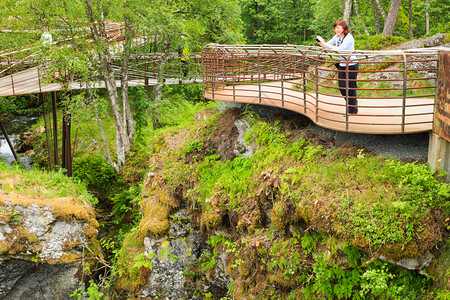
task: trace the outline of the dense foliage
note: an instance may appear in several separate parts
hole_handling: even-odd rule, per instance
[[[36,95],[22,95],[18,96],[0,97],[0,116],[10,116],[22,114],[31,114],[42,111],[42,107],[39,107],[41,103],[39,103]]]
[[[241,0],[243,27],[245,36],[249,44],[283,44],[287,43],[296,44],[315,44],[314,39],[316,35],[322,35],[325,39],[333,37],[333,23],[337,18],[342,18],[344,1],[324,0],[282,0],[272,1],[250,0]],[[353,4],[350,27],[354,35],[368,34],[373,35],[377,34],[372,4],[376,1],[358,1],[359,17]],[[444,13],[450,9],[449,1],[429,0],[430,30],[429,34],[446,33],[450,31],[450,14]],[[414,38],[426,36],[425,16],[426,12],[425,0],[412,1],[412,33]],[[408,1],[402,1],[397,19],[394,35],[404,38],[409,38],[409,6]],[[390,1],[380,1],[385,12],[389,11]],[[381,32],[385,21],[378,10]]]

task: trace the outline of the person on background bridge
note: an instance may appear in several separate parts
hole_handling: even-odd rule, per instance
[[[318,36],[316,40],[319,45],[327,49],[336,50],[355,50],[355,42],[353,37],[349,32],[348,24],[342,19],[337,19],[334,24],[334,37],[326,43],[322,37]],[[349,62],[348,67],[349,72],[348,84],[349,96],[348,114],[358,114],[357,99],[357,83],[356,81],[359,68],[357,62]],[[339,89],[343,97],[346,97],[346,57],[341,55],[340,62],[335,64],[338,70],[338,79]],[[349,61],[353,61],[356,57],[351,56]]]
[[[185,36],[181,36],[182,41],[180,43],[178,47],[178,55],[180,59],[182,68],[183,76],[186,77],[188,73],[188,66],[189,54],[189,50],[187,45]]]

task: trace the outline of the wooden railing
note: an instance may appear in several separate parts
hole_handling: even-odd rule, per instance
[[[43,64],[42,46],[37,45],[33,47],[26,47],[19,49],[10,49],[6,51],[0,51],[0,96],[10,96],[55,91],[61,90],[61,83],[69,85],[71,89],[81,89],[85,87],[85,83],[80,84],[76,74],[69,74],[67,70],[53,69],[52,74],[48,74],[48,67],[53,65],[53,61],[47,60]],[[129,77],[133,85],[155,85],[160,71],[161,53],[134,53],[130,55],[129,70]],[[200,54],[192,53],[185,63],[181,63],[178,53],[168,53],[165,57],[163,78],[168,80],[168,84],[176,84],[183,80],[195,81],[201,77],[201,71]],[[121,45],[124,37],[123,24],[117,23],[108,25],[107,38],[110,43],[116,80],[120,80],[121,73],[120,66],[122,58],[120,57]],[[143,39],[137,39],[132,42],[133,51],[146,51],[138,48],[144,48],[150,41]],[[52,47],[63,47],[67,44],[63,39],[52,42]],[[90,80],[97,82],[94,86],[101,87],[103,79],[98,75]],[[86,34],[89,42],[89,33]],[[82,30],[88,31],[88,27]]]
[[[334,130],[364,133],[382,133],[391,134],[421,132],[431,130],[433,121],[434,101],[436,90],[437,68],[439,49],[394,50],[390,51],[344,51],[338,52],[311,46],[281,45],[225,45],[211,44],[204,47],[202,57],[204,96],[209,99],[219,101],[258,104],[284,108],[306,115],[317,124]],[[338,72],[334,64],[346,65],[344,90],[349,91],[349,75],[352,71],[348,69],[348,65],[357,62],[359,66],[357,81],[358,115],[348,114],[349,105],[348,96],[342,96],[338,86]]]

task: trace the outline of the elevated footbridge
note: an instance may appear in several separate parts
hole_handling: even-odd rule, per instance
[[[45,65],[38,60],[38,56],[31,54],[21,59],[14,60],[8,55],[4,55],[0,54],[0,97],[53,92],[61,91],[62,89],[79,90],[90,88],[105,88],[104,80],[99,76],[88,82],[82,82],[77,78],[76,74],[68,74],[63,71],[59,71],[49,74]],[[155,86],[158,82],[158,65],[159,53],[151,53],[149,54],[141,54],[133,56],[129,68],[129,86]],[[177,54],[172,53],[168,56],[167,61],[169,66],[164,78],[165,84],[170,84],[193,83],[200,82],[201,74],[199,61],[201,56],[193,54],[191,62],[189,76],[185,77],[182,76],[182,68]],[[116,78],[116,86],[121,87],[120,76],[120,65],[114,66]]]
[[[204,47],[202,53],[203,83],[203,92],[205,97],[212,100],[228,102],[255,104],[277,107],[291,110],[309,117],[317,125],[334,130],[346,132],[376,134],[405,134],[431,131],[433,126],[433,117],[438,74],[439,48],[381,51],[332,51],[313,46],[281,45],[227,45],[211,44]],[[339,90],[336,63],[342,62],[341,57],[346,65],[345,89],[348,96],[349,84],[349,72],[348,65],[357,60],[359,66],[357,84],[358,114],[348,114],[349,102],[347,96],[342,96]]]

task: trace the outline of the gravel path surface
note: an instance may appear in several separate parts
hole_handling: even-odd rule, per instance
[[[409,160],[422,162],[426,162],[428,155],[429,135],[428,131],[423,133],[396,135],[382,135],[378,134],[374,135],[370,134],[346,133],[338,133],[344,136],[345,141],[344,143],[353,145],[364,148],[368,151],[375,153],[377,155],[387,157],[394,157],[403,160]],[[336,138],[336,131],[323,128],[311,123],[311,131],[328,138]]]
[[[412,134],[399,134],[391,135],[350,133],[340,132],[339,134],[344,137],[345,141],[343,144],[351,144],[365,149],[379,156],[388,157],[394,157],[401,160],[411,161],[426,162],[428,157],[429,134],[428,132]],[[278,108],[258,105],[252,105],[253,110],[259,115],[264,118],[270,118],[275,114],[279,114],[289,116],[293,116],[297,115],[301,118],[306,118],[302,115],[291,111]],[[336,140],[336,131],[324,128],[317,125],[311,121],[309,126],[311,131],[326,140]],[[222,109],[233,107],[242,107],[241,103],[229,103],[219,102]]]

